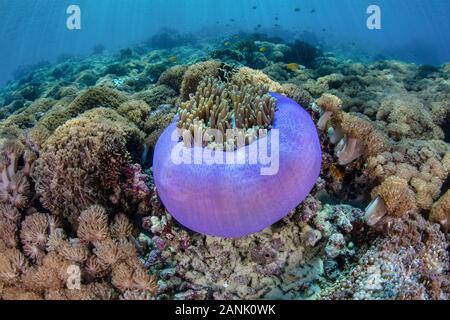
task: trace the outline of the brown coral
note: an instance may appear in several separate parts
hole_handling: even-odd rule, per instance
[[[279,83],[272,80],[265,74],[261,70],[256,70],[246,67],[242,67],[236,72],[232,75],[231,82],[239,87],[242,87],[246,85],[263,86],[267,87],[269,91],[280,93],[283,93],[283,88]]]
[[[170,87],[178,93],[180,90],[184,75],[188,68],[187,66],[183,65],[176,65],[163,72],[160,76],[157,83],[159,84],[166,85]]]
[[[342,109],[342,100],[338,97],[334,95],[330,94],[323,94],[316,102],[318,106],[322,109],[322,114],[317,124],[317,125],[320,130],[325,130],[326,126],[332,115],[338,112]]]
[[[0,202],[3,203],[10,204],[18,208],[24,208],[27,204],[28,198],[30,191],[30,185],[27,177],[35,159],[35,155],[27,149],[18,139],[4,141],[0,148]],[[18,165],[21,158],[25,163],[21,169]]]
[[[434,204],[430,213],[429,219],[434,222],[439,223],[445,231],[446,232],[450,231],[449,230],[450,216],[450,190],[447,190],[447,192],[443,194],[435,204]]]
[[[222,65],[219,61],[212,60],[194,64],[189,67],[185,73],[181,84],[180,93],[181,100],[185,100],[189,99],[189,95],[195,93],[198,85],[203,78],[207,77],[211,77],[215,78],[219,77],[220,73],[220,69]]]
[[[0,240],[0,298],[7,299],[49,299],[53,300],[70,299],[117,299],[120,293],[126,294],[131,299],[131,292],[139,293],[143,297],[150,299],[154,297],[157,288],[155,280],[145,269],[137,256],[135,245],[125,238],[130,236],[130,223],[122,213],[116,216],[113,223],[99,226],[97,221],[106,219],[107,213],[105,209],[98,206],[93,206],[80,215],[78,223],[78,232],[83,235],[85,241],[90,236],[90,240],[102,239],[94,242],[93,246],[77,238],[68,238],[63,230],[50,215],[39,213],[35,213],[26,217],[20,227],[20,233],[23,246],[15,246],[8,248]],[[6,215],[16,217],[12,212]],[[34,251],[25,247],[33,247]],[[125,270],[122,265],[127,265]]]
[[[81,213],[79,217],[79,223],[77,231],[77,234],[80,239],[84,241],[93,243],[99,241],[105,240],[108,236],[108,217],[104,208],[100,206],[94,205],[83,211]]]
[[[36,182],[36,190],[44,206],[49,209],[55,214],[59,214],[70,219],[72,223],[76,225],[77,218],[80,212],[95,203],[117,203],[120,192],[120,182],[125,168],[129,162],[129,155],[127,147],[131,150],[139,152],[143,140],[139,130],[114,111],[109,109],[99,108],[90,111],[77,118],[71,120],[60,127],[49,138],[44,145],[41,155],[33,172],[33,176]]]
[[[372,191],[372,196],[374,199],[371,204],[367,207],[365,219],[368,224],[372,226],[379,222],[386,214],[393,217],[402,217],[409,213],[417,212],[417,207],[415,201],[414,192],[409,188],[408,183],[405,179],[394,176],[388,178],[379,186]]]
[[[390,143],[386,136],[369,121],[353,114],[345,113],[339,113],[339,125],[345,137],[337,145],[335,149],[336,155],[341,165],[345,165],[362,156],[365,158],[376,155],[390,149]]]
[[[39,125],[43,126],[52,132],[66,121],[79,115],[86,111],[96,108],[101,108],[99,107],[117,109],[121,104],[127,100],[126,96],[119,92],[106,87],[99,86],[97,87],[90,88],[80,94],[71,102],[67,105],[55,106],[44,115],[39,121]]]

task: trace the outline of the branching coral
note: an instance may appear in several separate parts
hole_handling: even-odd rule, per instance
[[[224,150],[233,150],[237,147],[238,143],[237,139],[224,138],[228,130],[235,129],[243,130],[245,133],[242,138],[247,145],[256,140],[257,134],[261,129],[270,129],[272,123],[275,115],[275,100],[268,95],[268,89],[263,86],[255,86],[247,85],[240,87],[234,85],[222,83],[212,78],[207,78],[199,83],[196,93],[187,101],[180,105],[180,116],[176,127],[180,129],[189,130],[192,136],[198,132],[204,134],[209,129],[218,129],[221,133],[222,141],[214,140],[214,135],[211,135],[210,139],[205,138],[202,143],[205,141],[206,145],[221,146],[223,143]],[[187,141],[188,146],[192,141]]]
[[[118,113],[132,122],[141,130],[145,131],[146,127],[146,122],[148,118],[151,109],[149,105],[145,101],[137,100],[131,100],[124,103],[119,107],[117,111]]]
[[[121,191],[120,187],[123,173],[129,164],[129,155],[127,147],[137,152],[142,144],[142,138],[139,130],[112,110],[99,108],[88,112],[81,116],[69,121],[57,129],[53,135],[45,143],[33,174],[36,184],[36,190],[44,206],[49,209],[55,214],[68,218],[72,223],[76,224],[79,213],[90,205],[96,203],[118,203]]]
[[[307,91],[296,85],[292,83],[286,83],[282,85],[282,89],[284,93],[285,94],[292,99],[298,103],[304,108],[308,108],[313,99],[311,95]]]
[[[149,105],[152,110],[156,110],[159,106],[164,104],[171,103],[176,96],[176,92],[170,87],[166,85],[160,85],[144,91],[138,92],[131,97],[136,100],[143,100]]]
[[[252,69],[247,67],[241,67],[237,72],[233,73],[232,77],[231,82],[239,87],[243,87],[245,85],[251,85],[258,86],[263,85],[267,87],[269,91],[279,93],[283,93],[282,87],[279,83],[272,80],[265,74],[261,71]]]

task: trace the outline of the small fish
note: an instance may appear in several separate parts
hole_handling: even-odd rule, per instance
[[[170,56],[169,55],[168,60],[171,62],[176,62],[177,61],[177,57],[174,55]]]
[[[278,21],[279,18],[277,17],[273,18]]]
[[[225,46],[229,46],[230,45],[230,41],[226,41],[222,44]]]
[[[291,71],[294,71],[298,69],[299,67],[300,66],[296,63],[290,63],[286,65],[287,69]]]
[[[324,32],[327,30],[324,28],[321,30]]]
[[[279,27],[281,25],[277,24],[274,24],[275,27]]]
[[[294,10],[295,12],[299,12],[302,10],[299,8],[295,8]]]
[[[253,10],[257,9],[257,6],[253,6],[252,9],[255,9]]]
[[[234,19],[230,19],[231,23],[232,22],[236,21]]]
[[[316,11],[314,8],[312,11],[311,9],[311,13],[315,13]]]
[[[260,49],[259,47],[259,52],[263,53],[267,51],[267,47],[261,47]]]
[[[263,25],[259,24],[258,23],[257,28],[261,28],[262,26]]]

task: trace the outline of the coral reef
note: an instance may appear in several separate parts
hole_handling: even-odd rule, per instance
[[[313,34],[302,33],[290,42],[260,33],[253,34],[207,35],[205,39],[163,28],[145,43],[112,52],[97,44],[90,56],[59,55],[54,65],[44,62],[17,68],[14,79],[0,89],[0,299],[111,299],[134,300],[166,299],[448,299],[450,294],[448,243],[450,146],[450,65],[435,66],[411,64],[383,59],[354,61],[338,53],[322,50]],[[168,127],[176,130],[175,116],[180,128],[205,132],[211,128],[244,128],[248,134],[244,141],[244,151],[253,138],[251,133],[261,128],[266,138],[277,124],[277,110],[288,108],[283,97],[269,92],[283,94],[300,104],[317,125],[320,142],[322,168],[313,190],[298,205],[298,198],[281,221],[266,223],[258,233],[235,239],[217,238],[190,231],[181,226],[159,199],[163,187],[154,185],[158,175],[157,142]],[[257,198],[253,189],[258,180],[246,181],[240,173],[232,178],[231,189],[226,191],[222,168],[213,174],[216,182],[197,191],[184,186],[178,172],[168,188],[181,198],[205,200],[209,190],[225,190],[224,204],[230,205],[236,193],[238,213],[250,213],[250,225],[255,226],[268,206],[258,207],[264,200],[249,204],[249,199]],[[263,186],[278,203],[298,192],[307,179],[299,174],[315,171],[300,161],[308,170],[299,170],[297,161],[282,182],[265,181]],[[204,143],[211,149],[221,146],[211,138]],[[305,123],[292,116],[289,122],[301,127]],[[281,187],[285,181],[293,181],[287,192]],[[306,150],[291,150],[299,158]],[[210,209],[204,221],[216,214]],[[236,153],[236,139],[230,145]],[[275,107],[275,100],[284,102]]]

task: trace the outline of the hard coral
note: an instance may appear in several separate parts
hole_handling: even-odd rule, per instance
[[[286,83],[282,85],[282,89],[283,91],[287,96],[295,101],[305,108],[308,108],[313,99],[309,92],[298,86],[292,83]]]
[[[441,128],[433,122],[432,116],[425,106],[416,98],[410,96],[404,97],[399,97],[395,98],[391,96],[388,98],[383,100],[376,116],[377,120],[384,122],[387,126],[387,131],[390,137],[398,141],[404,138],[437,139],[444,139],[444,134]]]
[[[370,182],[376,184],[393,175],[400,177],[406,180],[411,188],[415,193],[415,200],[417,205],[420,209],[427,210],[431,209],[433,202],[439,195],[444,182],[447,179],[448,173],[450,154],[447,146],[443,141],[433,140],[418,140],[405,139],[393,145],[391,152],[383,152],[375,156],[368,158],[367,163],[366,174]]]
[[[231,82],[236,85],[240,87],[247,85],[257,85],[255,86],[262,85],[267,86],[270,91],[278,93],[283,93],[282,86],[278,83],[272,80],[265,74],[261,71],[252,69],[247,67],[243,67],[236,71],[232,76]]]
[[[162,85],[166,85],[172,88],[175,92],[179,93],[182,83],[184,75],[186,72],[188,68],[186,65],[177,65],[175,66],[170,68],[162,73],[158,80],[157,84]]]
[[[448,286],[448,253],[446,249],[448,245],[444,236],[437,226],[430,223],[418,214],[393,221],[388,237],[376,240],[370,248],[358,259],[357,264],[350,272],[343,274],[338,281],[332,283],[320,293],[320,299],[350,299],[369,300],[402,299],[406,300],[437,299],[448,299],[449,295]]]
[[[127,99],[122,93],[108,88],[99,86],[99,87],[90,88],[78,95],[71,103],[66,106],[62,106],[59,108],[54,107],[40,119],[39,124],[47,128],[48,130],[53,131],[66,121],[79,115],[88,110],[101,107],[116,109]]]
[[[151,110],[156,110],[159,106],[164,104],[171,103],[175,97],[176,93],[171,87],[164,85],[159,85],[147,90],[136,93],[131,97],[135,100],[142,100],[146,102],[150,106]]]

